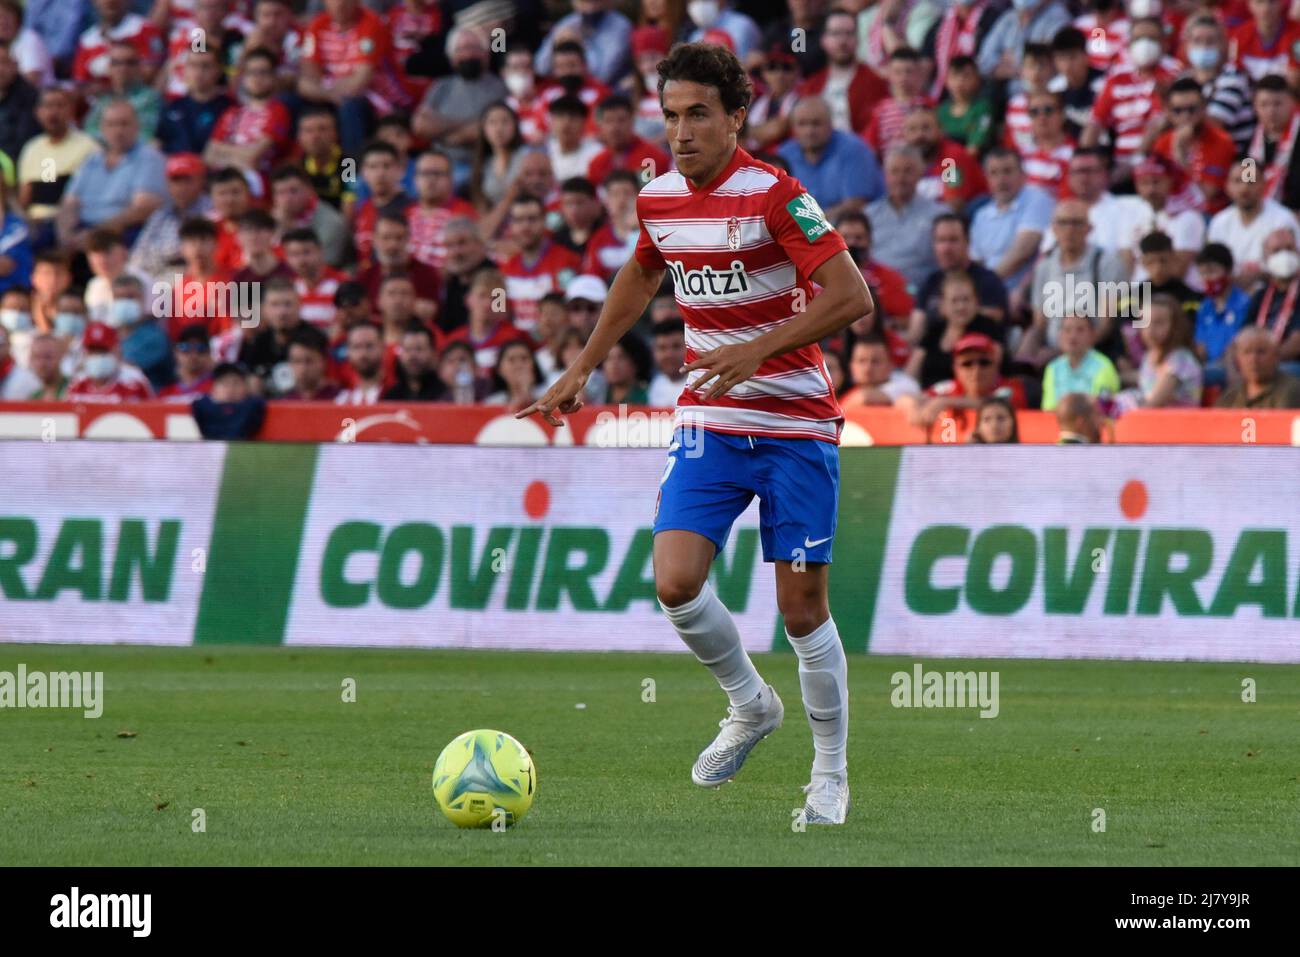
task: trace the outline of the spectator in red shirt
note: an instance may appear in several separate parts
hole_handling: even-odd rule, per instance
[[[163,58],[164,44],[160,31],[153,23],[138,14],[129,11],[128,0],[95,0],[96,23],[80,35],[72,67],[72,78],[77,84],[88,85],[90,92],[98,92],[107,86],[109,49],[113,41],[128,41],[135,47],[143,62],[147,80],[151,81]]]
[[[237,238],[237,220],[252,206],[252,196],[248,182],[240,171],[231,167],[225,167],[212,173],[209,180],[209,194],[212,205],[212,217],[216,226],[215,263],[222,269],[232,272],[244,266],[243,253]]]
[[[1193,77],[1183,77],[1172,84],[1165,95],[1166,111],[1172,126],[1154,141],[1154,152],[1171,160],[1184,169],[1193,182],[1198,184],[1205,199],[1205,208],[1210,213],[1216,213],[1227,206],[1226,179],[1236,155],[1236,147],[1228,133],[1206,116],[1206,102],[1200,85]]]
[[[922,62],[919,53],[908,47],[899,47],[890,54],[886,74],[889,86],[889,96],[878,101],[873,107],[870,120],[865,130],[858,130],[879,156],[883,157],[890,147],[902,137],[903,122],[912,111],[930,104],[923,93],[925,82]]]
[[[334,296],[340,286],[347,278],[345,274],[325,264],[319,240],[311,229],[303,228],[286,232],[282,238],[286,263],[293,273],[295,287],[301,304],[300,310],[305,321],[321,329],[329,329],[334,322],[335,314]]]
[[[406,96],[393,73],[390,55],[391,41],[383,22],[378,15],[362,6],[360,0],[324,0],[324,11],[311,22],[304,40],[298,91],[305,99],[332,104],[337,110],[340,138],[344,153],[355,155],[361,148],[368,134],[375,110],[388,111],[397,106],[406,106]]]
[[[204,160],[212,167],[231,166],[241,170],[260,187],[259,196],[267,195],[268,177],[274,165],[288,153],[292,139],[292,119],[284,103],[276,99],[275,55],[264,47],[245,52],[240,73],[241,101],[226,110],[219,119],[204,150]]]
[[[549,107],[556,98],[567,95],[577,97],[589,110],[588,133],[594,135],[595,129],[591,121],[591,111],[612,91],[604,83],[589,74],[587,67],[585,51],[581,44],[573,40],[564,40],[554,45],[551,72],[552,82],[543,87],[538,97],[539,117],[549,124]]]
[[[664,150],[636,135],[634,129],[634,111],[631,102],[621,94],[614,94],[601,101],[596,111],[598,138],[604,148],[591,161],[587,171],[587,179],[593,183],[602,183],[611,171],[616,169],[630,171],[640,176],[642,182],[646,183],[671,169],[671,158]]]
[[[362,267],[370,262],[375,224],[381,214],[393,214],[404,217],[413,200],[403,191],[401,184],[403,173],[400,156],[396,148],[385,141],[372,141],[363,150],[361,160],[361,175],[371,194],[358,206],[353,221],[353,234],[359,262]]]
[[[1300,44],[1300,24],[1289,18],[1289,4],[1279,0],[1250,0],[1248,5],[1251,19],[1230,31],[1231,46],[1238,66],[1255,82],[1270,74],[1285,75],[1293,87],[1300,80],[1297,64],[1300,59],[1297,48]]]
[[[521,196],[510,206],[510,240],[519,251],[501,263],[501,270],[504,274],[510,309],[522,329],[531,330],[536,323],[538,302],[549,292],[563,291],[568,282],[581,268],[581,257],[571,249],[561,245],[548,236],[542,202],[534,196]]]
[[[265,209],[255,208],[247,211],[238,220],[237,235],[245,265],[234,274],[233,278],[236,283],[260,283],[275,277],[293,280],[292,270],[276,255],[274,238],[276,229],[276,221]]]
[[[979,333],[970,333],[961,337],[953,347],[953,378],[937,383],[925,392],[921,401],[910,401],[906,397],[898,404],[910,407],[913,424],[927,429],[946,411],[976,410],[990,397],[1005,398],[1016,411],[1027,408],[1023,387],[1019,380],[1003,378],[999,372],[1000,348],[990,337]]]
[[[865,130],[871,124],[873,108],[891,94],[890,86],[867,65],[857,60],[858,35],[855,15],[837,8],[827,14],[821,35],[821,46],[827,57],[828,65],[806,79],[798,90],[801,96],[814,95],[820,97],[830,106],[833,128],[849,132]]]
[[[121,360],[118,334],[111,326],[93,321],[87,327],[82,341],[83,353],[81,372],[68,389],[67,398],[71,401],[110,403],[151,399],[154,393],[147,379],[140,370]]]
[[[189,401],[197,396],[211,392],[213,363],[206,323],[199,322],[184,326],[178,335],[173,350],[177,380],[160,391],[157,397],[171,401]]]
[[[366,289],[373,302],[378,295],[381,282],[388,275],[401,274],[409,277],[414,286],[417,299],[414,313],[426,322],[436,318],[441,283],[437,270],[412,258],[409,224],[403,215],[386,212],[379,220],[375,231],[374,262],[357,275],[357,279]]]
[[[1027,98],[1027,108],[1030,121],[1030,141],[1027,149],[1022,147],[1020,153],[1027,184],[1039,187],[1053,197],[1069,197],[1067,178],[1069,162],[1076,145],[1066,132],[1064,100],[1058,92],[1043,91],[1029,94]]]
[[[947,203],[955,212],[961,213],[966,205],[990,191],[983,171],[974,156],[956,141],[943,137],[936,113],[931,107],[915,109],[904,121],[902,136],[906,143],[921,151],[926,167],[916,192],[926,198]]]
[[[871,225],[863,213],[849,212],[838,217],[835,224],[868,285],[878,309],[855,321],[846,331],[845,339],[851,341],[875,334],[884,340],[889,349],[891,359],[895,365],[901,367],[906,364],[912,348],[904,336],[915,304],[903,275],[871,258]]]
[[[182,223],[179,232],[180,251],[183,262],[183,272],[173,290],[172,313],[168,323],[169,338],[176,341],[182,329],[196,319],[204,320],[210,336],[215,337],[225,330],[229,320],[223,310],[209,310],[207,306],[215,297],[208,294],[215,286],[229,282],[231,278],[230,272],[220,267],[216,262],[217,236],[217,225],[205,218],[192,218]],[[195,309],[186,306],[195,303],[203,303],[200,316],[194,316]]]
[[[582,272],[600,276],[607,284],[632,255],[639,235],[639,223],[636,213],[636,198],[641,184],[636,174],[626,170],[614,170],[603,181],[604,204],[607,214],[604,223],[598,228],[589,243],[583,261]]]
[[[442,272],[446,263],[447,253],[445,232],[448,223],[452,218],[463,217],[475,220],[479,217],[473,205],[452,193],[453,164],[449,156],[438,149],[429,149],[417,158],[415,167],[416,201],[407,208],[406,215],[410,230],[410,242],[413,259]]]
[[[479,377],[487,377],[495,367],[500,348],[507,342],[521,337],[523,333],[509,319],[506,278],[499,269],[489,267],[480,270],[475,274],[466,297],[468,324],[447,336],[447,343],[466,342],[473,348]]]

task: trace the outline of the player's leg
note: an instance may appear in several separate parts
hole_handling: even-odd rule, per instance
[[[830,444],[813,440],[760,440],[767,463],[761,474],[762,518],[765,558],[775,562],[778,607],[784,619],[787,637],[798,658],[801,691],[814,745],[814,758],[805,814],[809,823],[843,823],[848,807],[847,760],[848,701],[847,663],[828,600],[829,567],[838,503],[838,450]]]
[[[828,607],[828,565],[781,561],[776,563],[778,605],[785,621],[787,637],[799,660],[799,679],[804,706],[813,738],[814,757],[805,816],[810,823],[843,823],[848,807],[847,761],[848,707],[847,662],[836,626]]]
[[[734,519],[747,507],[753,496],[744,479],[747,462],[739,457],[740,442],[696,432],[703,445],[674,442],[660,487],[660,500],[656,512],[653,558],[657,595],[665,615],[700,662],[709,668],[731,703],[716,739],[701,753],[692,771],[692,781],[701,786],[716,786],[734,776],[755,744],[780,725],[784,711],[778,696],[761,678],[744,648],[735,621],[709,584],[708,573],[716,554],[723,547]]]

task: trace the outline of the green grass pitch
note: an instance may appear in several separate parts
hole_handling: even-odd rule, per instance
[[[995,865],[1295,865],[1300,845],[1300,667],[1185,663],[926,660],[928,670],[998,670],[1001,715],[981,720],[974,711],[897,709],[890,704],[890,674],[912,668],[912,659],[851,657],[850,820],[843,828],[791,829],[812,755],[793,656],[759,655],[755,662],[786,700],[786,725],[754,751],[738,780],[712,792],[696,789],[688,769],[725,711],[725,698],[690,656],[208,647],[174,649],[0,645],[0,669],[104,671],[106,706],[99,720],[59,710],[0,710],[0,865],[842,864]],[[538,770],[539,792],[531,813],[512,832],[458,831],[436,811],[430,773],[440,749],[457,733],[477,726],[507,730],[532,750]],[[1242,703],[1242,679],[1257,681],[1257,703]],[[356,679],[357,702],[341,701],[345,678]],[[191,830],[196,807],[206,814],[206,832]],[[654,703],[642,701],[645,678],[654,679]],[[1105,832],[1093,831],[1095,808],[1105,811]]]

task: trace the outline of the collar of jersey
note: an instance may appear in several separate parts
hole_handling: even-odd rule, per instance
[[[701,195],[709,193],[723,183],[737,169],[752,159],[741,147],[737,145],[730,160],[716,176],[702,187],[695,187],[688,178],[683,175],[683,179],[693,194]]]

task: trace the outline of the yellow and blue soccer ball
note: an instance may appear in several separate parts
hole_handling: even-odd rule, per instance
[[[461,828],[491,827],[496,820],[506,827],[516,824],[531,807],[537,788],[537,777],[534,764],[528,751],[511,735],[495,730],[481,729],[462,733],[446,746],[435,763],[432,783],[434,796],[444,815]]]

